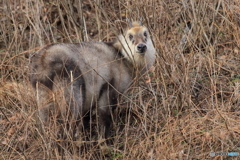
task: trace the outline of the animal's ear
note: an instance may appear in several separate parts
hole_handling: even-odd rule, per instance
[[[129,18],[126,17],[126,20],[128,24],[128,27],[131,28],[133,27],[133,25]]]
[[[142,26],[143,26],[143,18],[141,16],[139,19],[139,25]]]

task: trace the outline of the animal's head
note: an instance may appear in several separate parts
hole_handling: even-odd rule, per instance
[[[123,33],[118,36],[119,41],[118,42],[118,47],[116,48],[120,49],[123,56],[136,66],[139,67],[144,68],[148,68],[152,66],[155,60],[155,53],[156,51],[153,45],[148,29],[139,22],[133,22],[131,23],[129,22],[128,26]]]

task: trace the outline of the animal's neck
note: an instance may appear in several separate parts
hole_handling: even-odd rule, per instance
[[[133,77],[137,77],[142,75],[146,73],[148,67],[146,61],[145,57],[143,56],[132,59],[126,58],[128,57],[123,57],[124,54],[121,54],[123,58],[124,65],[131,71]]]

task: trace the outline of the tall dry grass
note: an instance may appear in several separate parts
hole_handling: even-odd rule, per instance
[[[149,159],[212,159],[209,155],[210,151],[219,152],[240,152],[240,50],[240,20],[239,16],[240,10],[240,2],[236,0],[204,0],[200,1],[194,0],[170,1],[158,0],[134,1],[120,0],[81,0],[77,1],[65,0],[41,0],[37,1],[29,0],[24,1],[2,0],[0,4],[0,100],[0,159]],[[115,36],[116,21],[123,20],[127,17],[135,21],[142,17],[144,23],[149,29],[158,52],[155,71],[152,75],[151,85],[147,88],[143,85],[131,88],[127,95],[128,99],[123,98],[116,116],[112,136],[113,144],[103,147],[98,140],[94,137],[96,133],[92,132],[93,139],[86,141],[74,141],[70,139],[65,140],[57,139],[52,131],[43,132],[38,122],[36,99],[28,81],[29,71],[29,58],[33,52],[48,44],[59,42],[77,42],[94,40],[109,41]],[[224,159],[228,157],[214,157]]]

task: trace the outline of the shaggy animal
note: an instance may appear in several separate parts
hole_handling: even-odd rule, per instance
[[[116,40],[112,43],[96,42],[84,42],[76,44],[70,44],[66,43],[54,44],[45,47],[35,53],[31,60],[32,72],[30,79],[36,91],[39,110],[39,116],[41,121],[45,123],[49,123],[50,115],[57,115],[63,119],[69,119],[69,117],[80,127],[84,127],[84,116],[95,107],[97,108],[97,112],[99,123],[99,127],[102,137],[107,138],[109,135],[110,126],[112,122],[111,115],[112,108],[116,107],[118,97],[127,90],[136,76],[143,75],[153,64],[155,60],[155,50],[147,28],[140,23],[134,22],[129,24],[124,33],[120,34]]]

